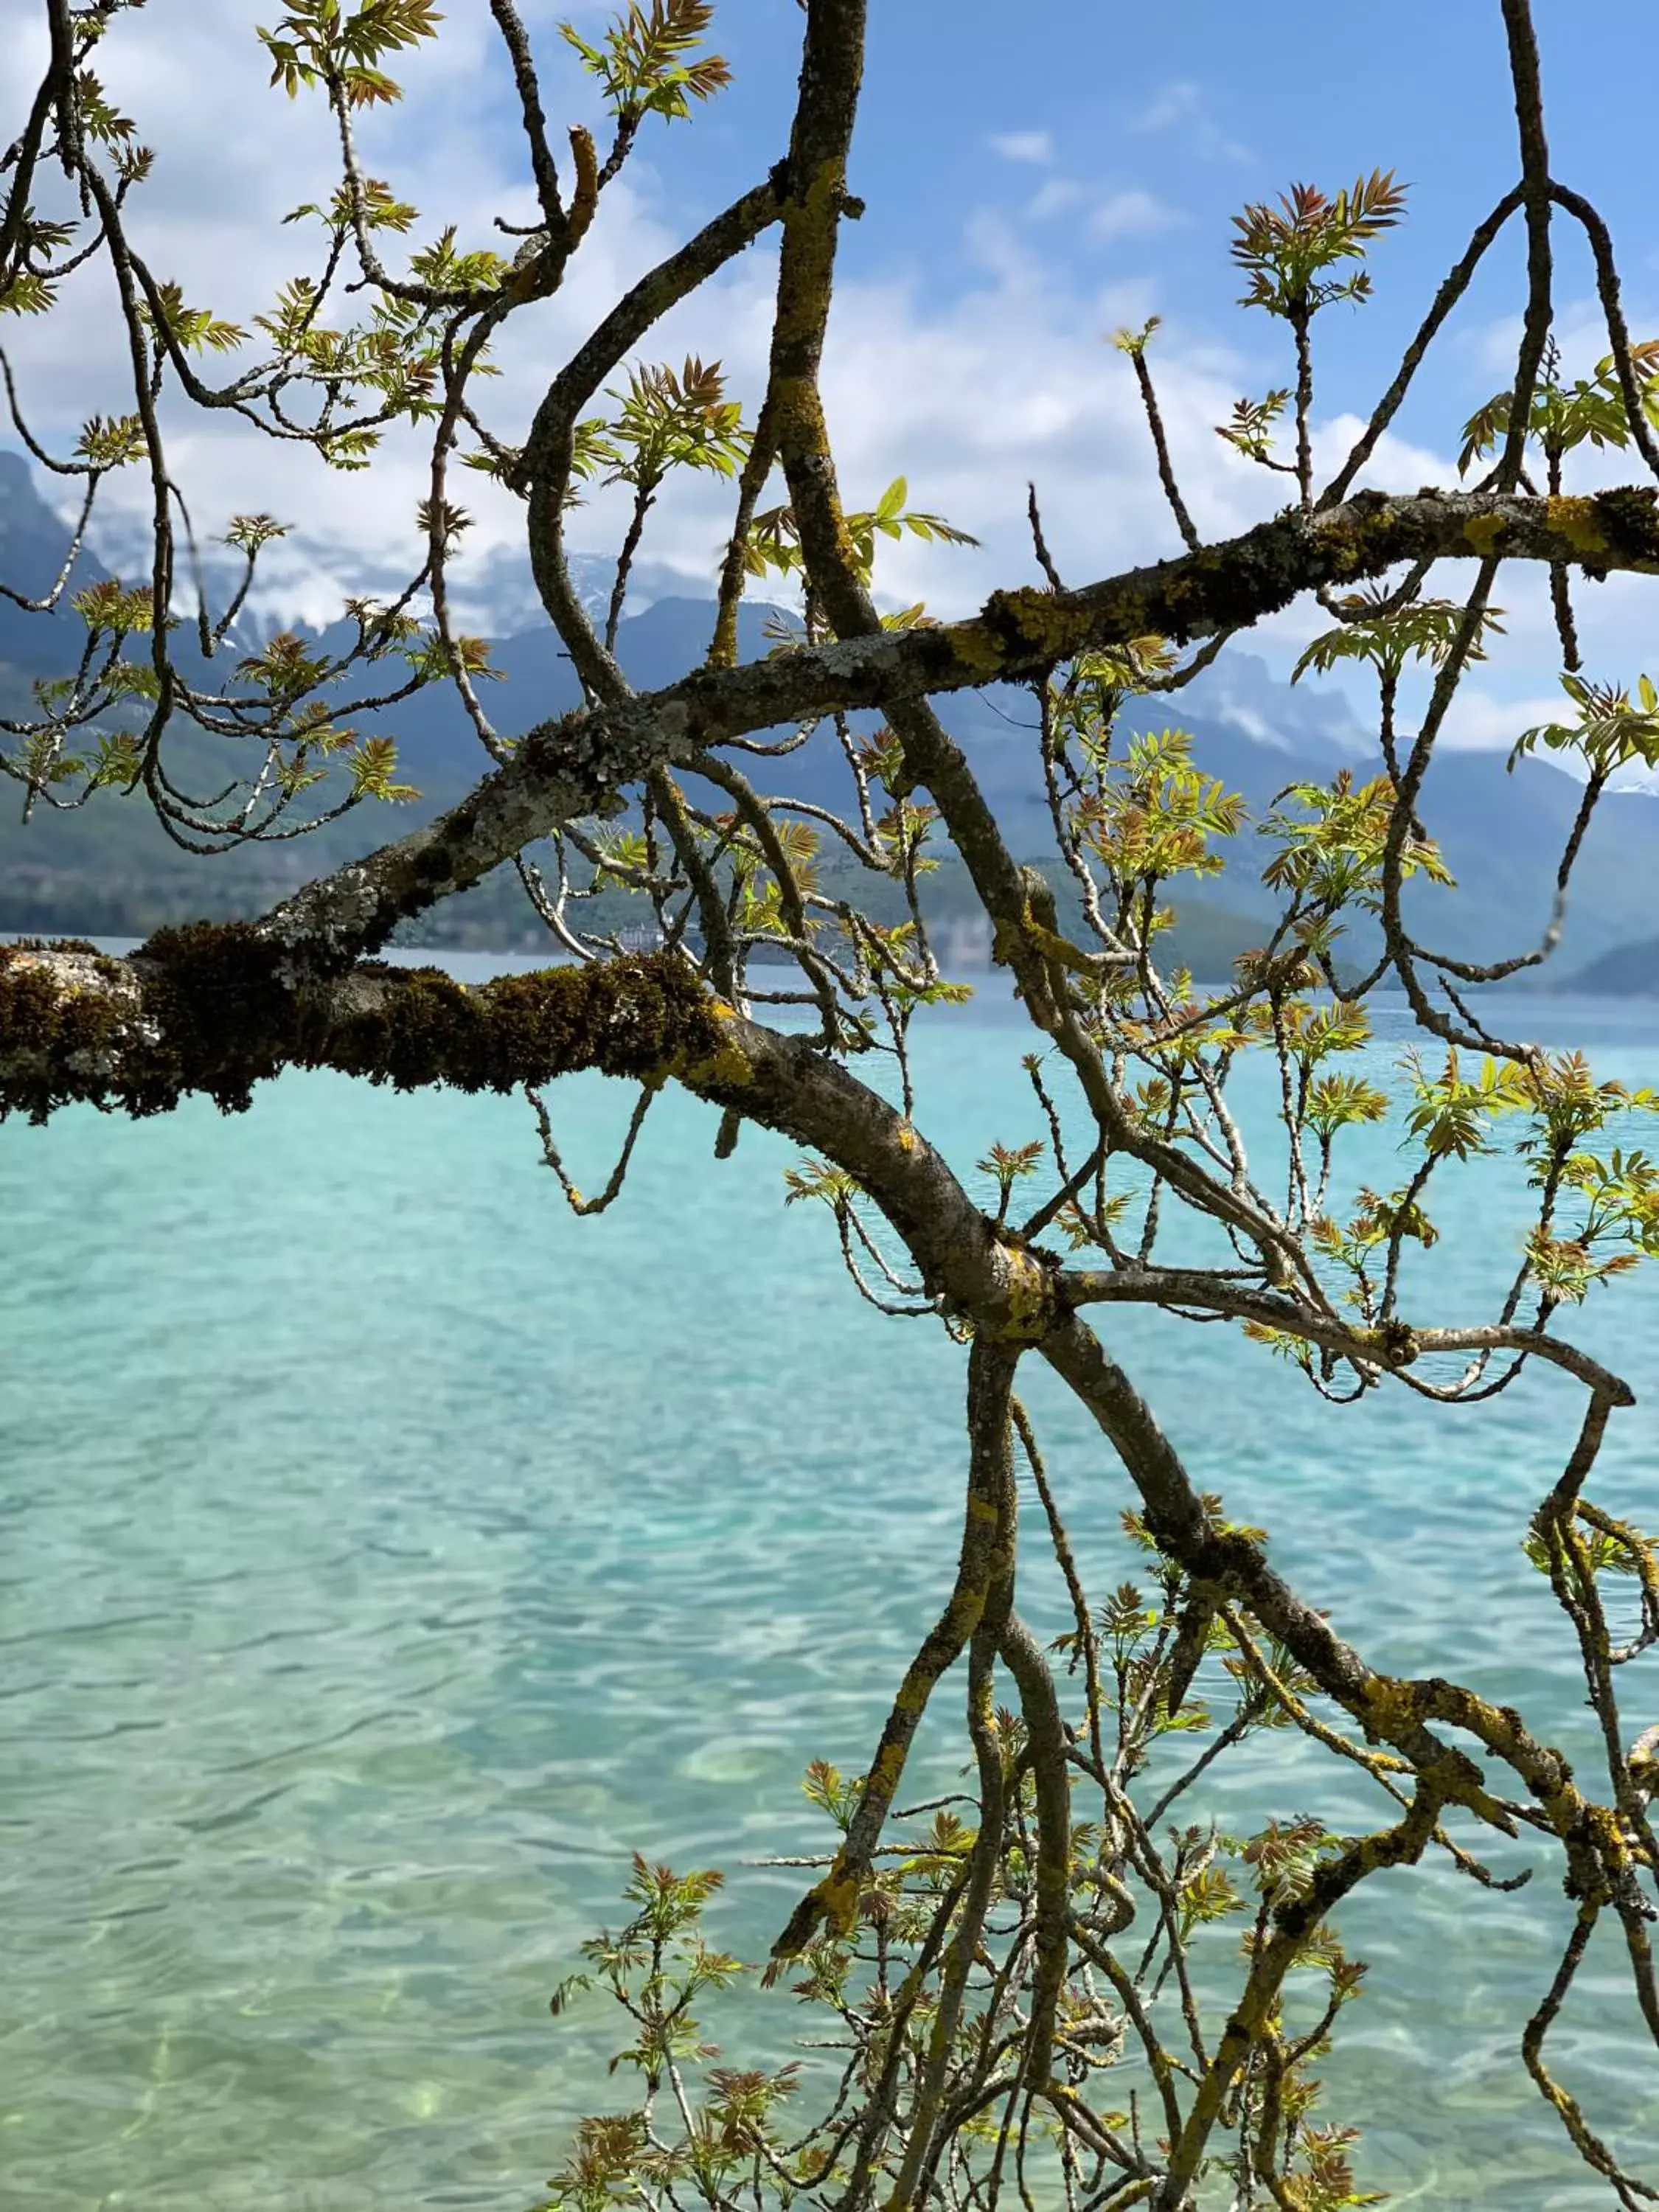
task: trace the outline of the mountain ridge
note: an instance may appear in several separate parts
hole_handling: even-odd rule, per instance
[[[204,860],[179,854],[142,803],[104,793],[73,813],[38,807],[29,829],[0,818],[0,927],[89,929],[115,911],[254,911],[320,868],[357,857],[456,801],[489,765],[458,696],[447,684],[417,693],[395,708],[353,716],[361,732],[396,737],[400,775],[422,787],[421,802],[391,814],[367,805],[304,840]],[[1551,763],[1523,759],[1509,775],[1497,754],[1445,750],[1437,757],[1423,807],[1461,889],[1452,894],[1417,881],[1407,886],[1408,919],[1438,949],[1466,961],[1493,961],[1530,948],[1544,929],[1558,859],[1583,792]],[[1195,764],[1242,793],[1257,821],[1287,783],[1381,771],[1376,744],[1338,689],[1278,682],[1258,657],[1231,647],[1177,694],[1137,698],[1123,710],[1125,730],[1190,729]],[[1659,806],[1644,793],[1607,796],[1587,838],[1552,978],[1590,973],[1651,933],[1646,889],[1659,865]],[[1054,853],[1029,692],[994,686],[937,702],[1018,856]],[[556,634],[544,623],[491,634],[490,659],[501,681],[479,686],[486,709],[508,735],[580,703],[580,688]],[[647,574],[646,604],[622,623],[617,659],[639,689],[659,689],[703,661],[713,623],[713,601],[662,586],[679,580],[659,570]],[[70,532],[38,491],[23,457],[0,450],[0,577],[28,596],[44,593],[61,567]],[[64,673],[76,660],[78,621],[65,611],[35,616],[0,598],[0,696],[16,712],[33,677]],[[844,807],[846,772],[832,732],[823,728],[798,752],[766,762],[766,788],[783,799]],[[1246,832],[1225,876],[1176,903],[1230,916],[1234,935],[1259,942],[1274,903],[1261,884]],[[183,628],[177,642],[193,680],[224,682],[237,655],[264,643],[276,618],[270,605],[240,625],[233,654],[208,665]],[[187,727],[178,733],[180,781],[223,781],[223,742]],[[745,602],[740,615],[740,653],[747,659],[768,651],[775,609]],[[527,564],[495,561],[500,611],[508,620],[524,611]],[[609,566],[597,556],[575,556],[579,587],[592,606],[609,593]],[[109,574],[94,544],[77,562],[71,590]],[[210,600],[228,588],[235,562],[215,555],[207,564]],[[301,633],[337,649],[356,632],[344,622]],[[489,608],[474,603],[465,611],[487,629]],[[514,881],[511,894],[538,929]]]

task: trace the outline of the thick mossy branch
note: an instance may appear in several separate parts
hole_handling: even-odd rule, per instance
[[[504,977],[471,989],[440,970],[367,964],[307,994],[283,981],[283,950],[250,923],[225,923],[159,931],[131,960],[107,959],[83,943],[0,946],[0,1117],[20,1111],[40,1123],[57,1108],[79,1100],[139,1116],[167,1110],[190,1092],[207,1094],[226,1112],[246,1109],[254,1085],[289,1066],[326,1066],[405,1090],[434,1085],[503,1092],[588,1069],[637,1079],[719,1063],[725,1042],[711,1003],[683,960],[664,954]]]
[[[1063,1316],[1057,1259],[1008,1239],[974,1202],[946,1163],[897,1109],[810,1042],[751,1022],[706,989],[684,957],[672,951],[546,969],[466,987],[437,969],[400,969],[374,962],[297,988],[286,979],[284,949],[254,924],[227,922],[159,932],[130,959],[109,959],[82,942],[0,946],[0,1117],[21,1113],[38,1123],[77,1101],[140,1116],[168,1110],[191,1092],[211,1097],[225,1112],[246,1109],[254,1085],[288,1067],[326,1067],[405,1090],[436,1085],[503,1093],[588,1070],[637,1081],[669,1081],[839,1164],[878,1206],[912,1253],[928,1293],[966,1316],[986,1338],[1011,1346],[1036,1343]]]
[[[390,988],[362,994],[368,1002],[333,1024],[327,1040],[327,1065],[407,1091],[434,1084],[503,1092],[588,1069],[622,1078],[665,1077],[680,1068],[720,1057],[723,1042],[708,999],[683,961],[673,956],[645,956],[581,967],[559,967],[495,980],[471,990],[438,969],[367,969],[360,975],[384,975]]]

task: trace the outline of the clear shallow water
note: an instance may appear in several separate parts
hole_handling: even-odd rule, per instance
[[[521,2212],[559,2157],[563,2122],[605,2103],[611,2021],[596,2002],[556,2025],[545,2002],[582,1936],[617,1911],[629,1850],[729,1871],[720,1938],[758,1957],[793,1902],[795,1876],[740,1863],[820,1844],[796,1788],[808,1755],[861,1767],[893,1682],[951,1580],[959,1508],[961,1355],[931,1325],[884,1322],[845,1285],[823,1219],[780,1202],[789,1147],[748,1131],[732,1163],[710,1160],[714,1117],[684,1099],[653,1111],[625,1200],[598,1221],[566,1212],[520,1101],[381,1093],[325,1075],[285,1076],[238,1120],[199,1105],[139,1126],[77,1111],[0,1140],[0,2203],[7,2212],[355,2212],[446,2207]],[[1579,1410],[1572,1385],[1539,1376],[1486,1408],[1438,1410],[1400,1394],[1340,1413],[1233,1332],[1122,1314],[1109,1333],[1206,1484],[1272,1532],[1276,1558],[1381,1664],[1458,1675],[1521,1706],[1571,1753],[1592,1753],[1566,1626],[1517,1549],[1528,1511],[1559,1468]],[[1519,2024],[1549,1978],[1565,1907],[1555,1884],[1495,1897],[1437,1868],[1385,1877],[1340,1918],[1373,1973],[1326,2074],[1330,2118],[1370,2115],[1361,2175],[1404,2202],[1553,2212],[1603,2205],[1514,2056]],[[1638,2169],[1659,2180],[1659,2074],[1608,1946],[1594,1953],[1554,2050],[1556,2069]],[[923,1121],[960,1163],[1036,1133],[1017,1062],[1024,1041],[991,999],[925,1041]],[[1644,1402],[1615,1421],[1595,1493],[1613,1510],[1659,1519],[1656,1285],[1639,1279],[1592,1306],[1580,1334],[1631,1375]],[[1512,1169],[1487,1162],[1449,1182],[1424,1290],[1448,1317],[1478,1312],[1512,1262],[1522,1200]],[[1093,1588],[1133,1571],[1116,1521],[1127,1492],[1085,1426],[1040,1373],[1024,1380]],[[1379,1817],[1315,1749],[1276,1740],[1222,1768],[1190,1815]],[[1659,1013],[1537,1002],[1524,1017],[1534,1035],[1592,1048],[1598,1073],[1659,1081]],[[556,1128],[579,1182],[599,1187],[628,1096],[586,1080],[556,1094]],[[707,2015],[733,2063],[783,2053],[806,2017],[758,1994]],[[1631,1732],[1659,1715],[1659,1662],[1626,1679]],[[1032,1570],[1023,1602],[1046,1630],[1062,1626],[1054,1577]],[[936,1733],[915,1784],[954,1775],[955,1739]],[[1355,1172],[1389,1173],[1386,1136]]]

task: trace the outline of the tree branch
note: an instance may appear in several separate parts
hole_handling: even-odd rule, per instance
[[[1465,556],[1491,545],[1507,557],[1578,567],[1589,574],[1659,573],[1659,492],[1639,487],[1555,501],[1489,495],[1392,496],[1366,492],[1316,517],[1286,513],[1232,540],[1060,594],[1031,588],[994,592],[974,618],[935,628],[882,632],[789,651],[735,670],[698,670],[661,690],[615,704],[581,708],[532,729],[512,761],[434,823],[310,886],[270,914],[262,927],[297,951],[308,945],[337,968],[385,943],[398,921],[465,887],[562,823],[612,808],[622,787],[727,738],[845,708],[896,709],[933,695],[1039,676],[1073,655],[1155,634],[1182,642],[1255,621],[1321,584],[1349,583],[1416,558]]]

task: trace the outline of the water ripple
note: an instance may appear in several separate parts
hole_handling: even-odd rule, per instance
[[[822,1844],[797,1784],[809,1754],[861,1765],[896,1673],[951,1584],[961,1480],[961,1354],[937,1335],[885,1324],[848,1294],[819,1224],[779,1204],[785,1147],[750,1131],[733,1167],[709,1169],[708,1115],[665,1099],[642,1146],[631,1203],[585,1224],[562,1212],[515,1101],[388,1096],[325,1075],[284,1077],[242,1118],[198,1106],[131,1127],[71,1111],[44,1130],[0,1128],[4,1572],[0,1580],[0,2202],[8,2212],[520,2212],[559,2155],[561,2124],[607,2090],[603,2011],[550,2022],[546,1994],[617,1903],[630,1850],[728,1869],[719,1940],[755,1958],[787,1911],[796,1876],[743,1861]],[[1396,1396],[1338,1417],[1231,1334],[1127,1314],[1109,1334],[1206,1484],[1270,1531],[1278,1562],[1383,1664],[1452,1674],[1528,1710],[1576,1759],[1595,1752],[1570,1638],[1517,1540],[1571,1439],[1572,1391],[1543,1376],[1477,1414]],[[1516,2059],[1517,2027],[1547,1983],[1568,1910],[1555,1876],[1500,1898],[1435,1867],[1387,1878],[1340,1917],[1371,1978],[1326,2074],[1331,2117],[1371,2110],[1363,2176],[1401,2202],[1555,2212],[1601,2204]],[[1559,2070],[1632,2155],[1655,2108],[1652,2064],[1611,1956],[1593,1953],[1559,2037]],[[939,1029],[924,1053],[957,1157],[1028,1132],[1018,1033],[990,1022]],[[1124,1486],[1050,1377],[1029,1387],[1085,1571],[1103,1589],[1135,1571],[1118,1525]],[[1191,1815],[1376,1817],[1314,1746],[1278,1739],[1221,1765]],[[1505,1267],[1506,1167],[1443,1212],[1430,1283],[1451,1312],[1474,1312]],[[1600,1483],[1606,1504],[1653,1522],[1657,1429],[1645,1405],[1614,1424]],[[1640,1283],[1584,1317],[1600,1350],[1640,1377],[1651,1364],[1659,1301]],[[586,1079],[560,1091],[559,1134],[574,1162],[601,1159],[628,1102]],[[786,2000],[743,1995],[720,2030],[732,2059],[783,2054],[796,2022]],[[931,1722],[916,1756],[915,1795],[956,1785],[961,1746]],[[1652,1079],[1659,1046],[1630,1030],[1599,1055],[1598,1073]],[[1058,1577],[1034,1563],[1021,1598],[1045,1632],[1064,1622]]]

